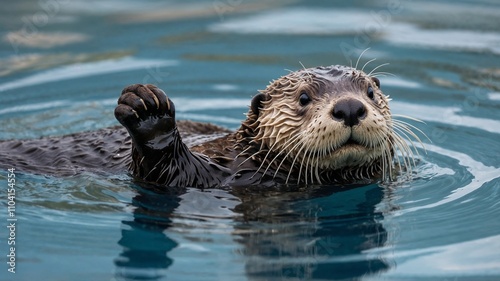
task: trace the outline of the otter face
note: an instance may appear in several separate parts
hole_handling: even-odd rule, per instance
[[[298,177],[304,177],[306,182],[321,182],[321,174],[325,172],[369,168],[377,165],[385,167],[390,165],[394,153],[392,142],[393,131],[392,120],[387,97],[381,92],[379,80],[353,68],[341,66],[331,66],[306,69],[291,73],[275,81],[257,96],[252,104],[253,111],[258,114],[259,129],[256,137],[269,149],[288,159],[292,168],[299,171]]]

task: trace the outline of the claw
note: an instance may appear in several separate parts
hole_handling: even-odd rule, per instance
[[[160,106],[158,98],[154,95],[153,94],[153,98],[157,108],[158,110],[160,107]]]
[[[140,117],[136,111],[132,109],[132,111],[139,120]]]
[[[140,99],[141,102],[144,107],[144,108],[147,112],[148,109],[143,99]]]

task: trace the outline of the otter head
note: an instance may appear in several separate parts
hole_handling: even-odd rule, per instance
[[[320,183],[326,178],[339,177],[346,179],[371,177],[391,166],[393,154],[393,125],[387,97],[381,92],[379,80],[353,68],[342,66],[330,66],[305,69],[291,73],[274,81],[264,90],[253,99],[247,122],[253,124],[253,142],[260,144],[260,150],[272,151],[260,160],[276,170],[285,169],[290,171],[288,177],[296,177],[299,182]]]

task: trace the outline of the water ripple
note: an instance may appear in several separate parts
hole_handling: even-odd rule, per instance
[[[129,57],[120,59],[106,60],[96,62],[84,63],[65,66],[43,71],[33,75],[6,83],[0,84],[0,92],[20,88],[52,82],[99,75],[126,71],[154,66],[170,66],[177,65],[179,62],[172,60],[156,60],[140,59]]]
[[[473,158],[466,154],[450,150],[437,146],[429,144],[426,144],[426,149],[433,152],[458,160],[459,164],[466,168],[469,173],[474,177],[467,185],[455,189],[447,196],[437,202],[425,205],[422,205],[408,208],[395,213],[396,216],[403,215],[407,213],[425,209],[433,208],[442,205],[458,200],[482,187],[485,184],[499,177],[500,173],[500,169],[491,166],[487,166],[480,162],[473,159]]]
[[[453,125],[457,125],[479,129],[489,132],[500,134],[500,120],[489,119],[469,116],[460,115],[461,109],[458,107],[448,107],[410,103],[398,101],[391,101],[391,107],[395,113],[406,113],[411,112],[412,117],[425,121],[429,121]]]
[[[390,253],[391,258],[398,258],[406,261],[398,265],[398,270],[386,274],[389,279],[401,280],[399,275],[403,272],[403,276],[415,275],[420,276],[446,276],[450,274],[459,274],[463,276],[487,276],[500,274],[500,262],[498,259],[498,254],[494,249],[500,249],[500,235],[496,235],[475,240],[433,247],[395,252]],[[481,260],[482,262],[471,263],[470,259]],[[373,255],[380,254],[380,251],[371,251]],[[483,280],[497,280],[495,279],[480,279]],[[492,249],[487,251],[484,249]],[[423,268],[427,270],[420,270]]]
[[[480,51],[487,50],[500,54],[500,34],[496,32],[482,32],[463,30],[437,29],[423,29],[413,23],[396,21],[389,14],[389,19],[385,22],[379,18],[376,12],[388,12],[382,8],[377,11],[368,11],[341,9],[333,10],[305,9],[282,9],[275,11],[267,12],[240,19],[236,19],[213,24],[208,28],[211,32],[257,34],[325,35],[338,35],[362,33],[374,29],[382,39],[394,44],[428,47],[439,49],[466,50]]]

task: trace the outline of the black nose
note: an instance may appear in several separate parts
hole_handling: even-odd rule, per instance
[[[362,102],[356,99],[342,99],[335,104],[332,114],[334,119],[341,121],[343,120],[346,126],[350,126],[351,127],[358,124],[360,120],[366,117],[366,109]]]

